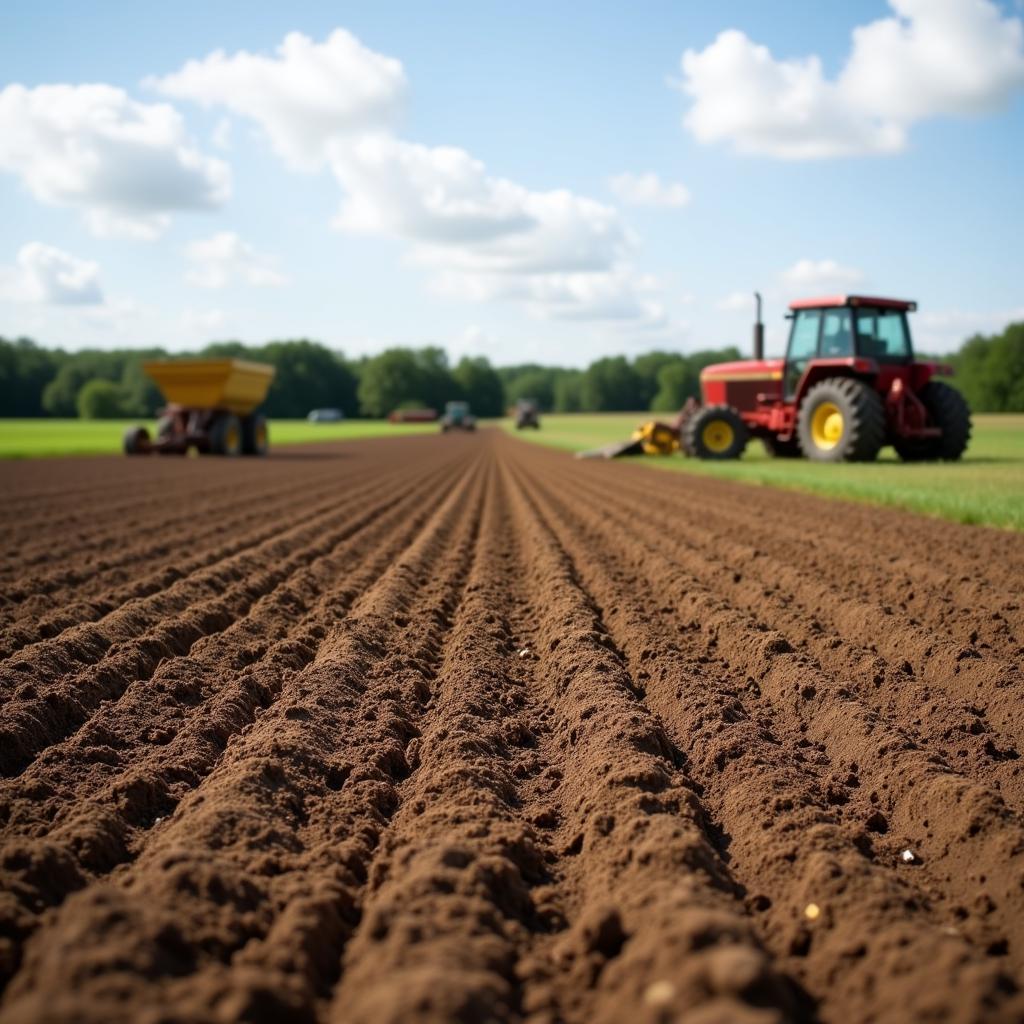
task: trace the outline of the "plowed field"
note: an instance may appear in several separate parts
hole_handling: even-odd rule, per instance
[[[477,436],[415,437],[295,450],[261,461],[88,459],[2,465],[0,479],[0,1017],[5,1021],[577,1022],[990,1021],[1024,1020],[1024,677],[1024,537],[616,463],[586,463],[488,431]]]

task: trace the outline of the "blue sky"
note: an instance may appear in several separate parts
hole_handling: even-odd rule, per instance
[[[1024,12],[1016,2],[941,0],[846,3],[435,4],[205,4],[8,3],[0,9],[0,332],[68,347],[161,345],[182,350],[216,338],[314,337],[355,356],[396,344],[437,343],[504,363],[529,360],[580,365],[602,354],[748,344],[751,290],[765,292],[770,349],[782,346],[784,303],[800,295],[856,290],[918,299],[917,346],[940,351],[1024,314],[1020,168],[1024,152]]]

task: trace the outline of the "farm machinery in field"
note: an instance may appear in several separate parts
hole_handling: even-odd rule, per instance
[[[790,306],[791,327],[786,355],[781,359],[764,359],[760,295],[756,294],[758,314],[754,330],[754,359],[710,365],[700,373],[701,403],[691,399],[671,424],[652,422],[641,425],[629,441],[584,453],[580,457],[614,457],[637,454],[668,454],[675,451],[706,460],[739,459],[751,438],[758,438],[774,457],[803,457],[822,462],[874,461],[883,445],[892,445],[902,461],[959,460],[968,445],[971,429],[970,409],[959,392],[938,378],[953,374],[949,365],[915,360],[906,314],[917,309],[915,302],[863,296],[842,296],[795,301]]]
[[[517,400],[514,411],[514,421],[516,430],[540,428],[540,418],[539,403],[533,399],[526,398]]]
[[[168,404],[160,411],[155,439],[144,426],[130,427],[124,435],[124,452],[130,455],[156,453],[185,455],[191,447],[203,454],[230,456],[268,454],[269,434],[266,418],[255,410],[264,400],[275,373],[274,366],[238,359],[184,359],[143,362],[143,371],[156,383]]]
[[[441,420],[441,429],[443,433],[458,430],[473,432],[476,428],[476,418],[471,412],[468,402],[462,401],[450,401],[446,403],[444,415]]]

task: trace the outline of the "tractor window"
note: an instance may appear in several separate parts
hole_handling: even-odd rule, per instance
[[[822,317],[821,310],[798,310],[795,315],[786,359],[785,378],[785,391],[788,396],[794,394],[800,379],[806,368],[808,361],[817,355],[818,343]]]
[[[826,309],[823,318],[819,354],[824,358],[836,358],[853,356],[853,343],[851,319],[851,310],[847,308]]]
[[[861,308],[857,310],[857,349],[859,355],[870,357],[885,362],[897,362],[906,361],[911,355],[905,317],[903,310]]]

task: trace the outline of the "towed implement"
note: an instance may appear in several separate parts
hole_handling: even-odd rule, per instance
[[[644,444],[644,435],[670,432],[678,449],[696,458],[715,460],[739,459],[751,438],[758,438],[774,457],[804,457],[821,462],[874,461],[883,445],[892,445],[902,461],[959,460],[970,441],[971,413],[960,392],[938,378],[952,375],[952,367],[914,358],[907,314],[917,309],[915,302],[864,296],[842,296],[795,301],[790,306],[791,329],[785,358],[764,359],[760,296],[756,294],[758,311],[754,332],[754,359],[707,366],[701,373],[701,403],[688,404],[672,424],[644,423],[629,442],[582,454],[605,457],[666,451],[666,445]]]
[[[255,410],[263,402],[275,374],[274,366],[238,359],[186,359],[143,362],[142,369],[157,385],[168,404],[160,411],[155,439],[144,426],[130,427],[124,435],[124,452],[130,455],[157,453],[184,455],[193,447],[200,453],[229,456],[248,455],[266,455],[269,449],[269,434],[266,418]]]

